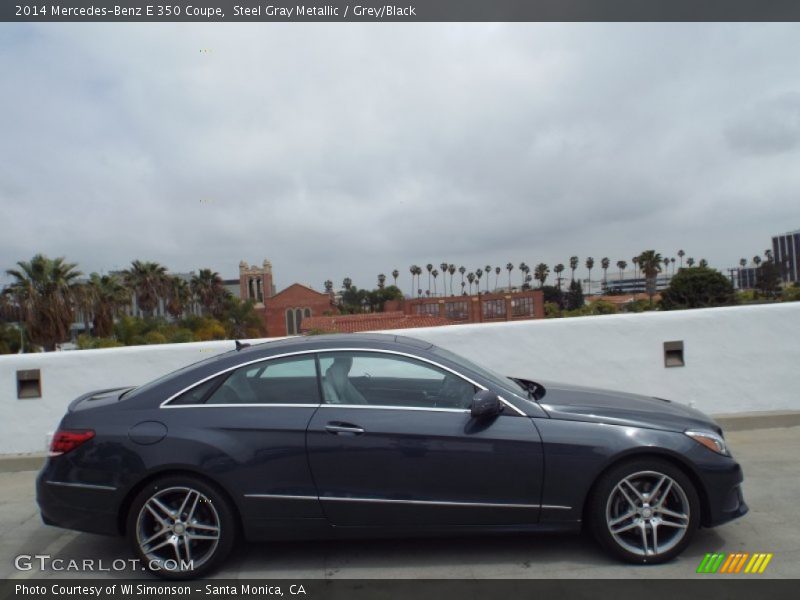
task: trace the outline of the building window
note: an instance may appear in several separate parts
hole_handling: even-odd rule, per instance
[[[483,315],[484,319],[503,318],[506,316],[506,304],[504,299],[497,299],[495,300],[487,300],[482,303]]]
[[[447,302],[445,305],[445,310],[446,318],[452,320],[466,320],[469,318],[468,303],[463,301],[456,302]]]
[[[511,303],[512,307],[512,316],[517,317],[533,316],[533,298],[526,297],[524,298],[519,298],[513,299]]]
[[[304,318],[308,318],[311,317],[311,311],[309,308],[305,308],[303,312],[304,316]]]
[[[295,327],[294,312],[292,309],[286,309],[286,329],[287,335],[295,335],[297,331]]]
[[[438,303],[421,303],[415,305],[415,313],[420,315],[439,316],[439,307]]]
[[[298,308],[294,310],[295,318],[295,332],[298,333],[300,332],[300,326],[302,322],[303,318],[303,314],[302,309]]]

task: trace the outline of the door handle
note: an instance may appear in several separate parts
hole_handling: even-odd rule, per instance
[[[358,426],[348,423],[332,422],[325,425],[325,430],[330,433],[337,435],[358,435],[363,434],[365,430]]]

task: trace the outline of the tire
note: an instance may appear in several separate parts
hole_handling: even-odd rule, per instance
[[[216,487],[197,477],[189,475],[176,475],[159,478],[147,484],[134,498],[127,516],[127,534],[130,542],[143,567],[161,578],[177,580],[201,577],[218,568],[231,552],[237,536],[237,520],[228,500]]]
[[[588,510],[589,523],[594,536],[606,550],[624,561],[639,564],[657,564],[666,562],[678,555],[687,547],[699,526],[701,509],[698,493],[688,476],[672,463],[659,458],[640,458],[622,463],[601,476],[597,482],[589,499]]]

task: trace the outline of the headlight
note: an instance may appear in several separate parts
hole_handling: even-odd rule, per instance
[[[724,439],[716,433],[709,431],[691,431],[685,431],[685,434],[704,446],[716,453],[727,456],[730,456]]]

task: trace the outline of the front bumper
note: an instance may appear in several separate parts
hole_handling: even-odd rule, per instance
[[[705,507],[702,525],[706,527],[714,527],[728,522],[744,515],[750,510],[745,502],[742,490],[743,473],[740,465],[733,459],[729,457],[720,457],[715,455],[713,460],[699,467],[699,473],[705,493]]]

